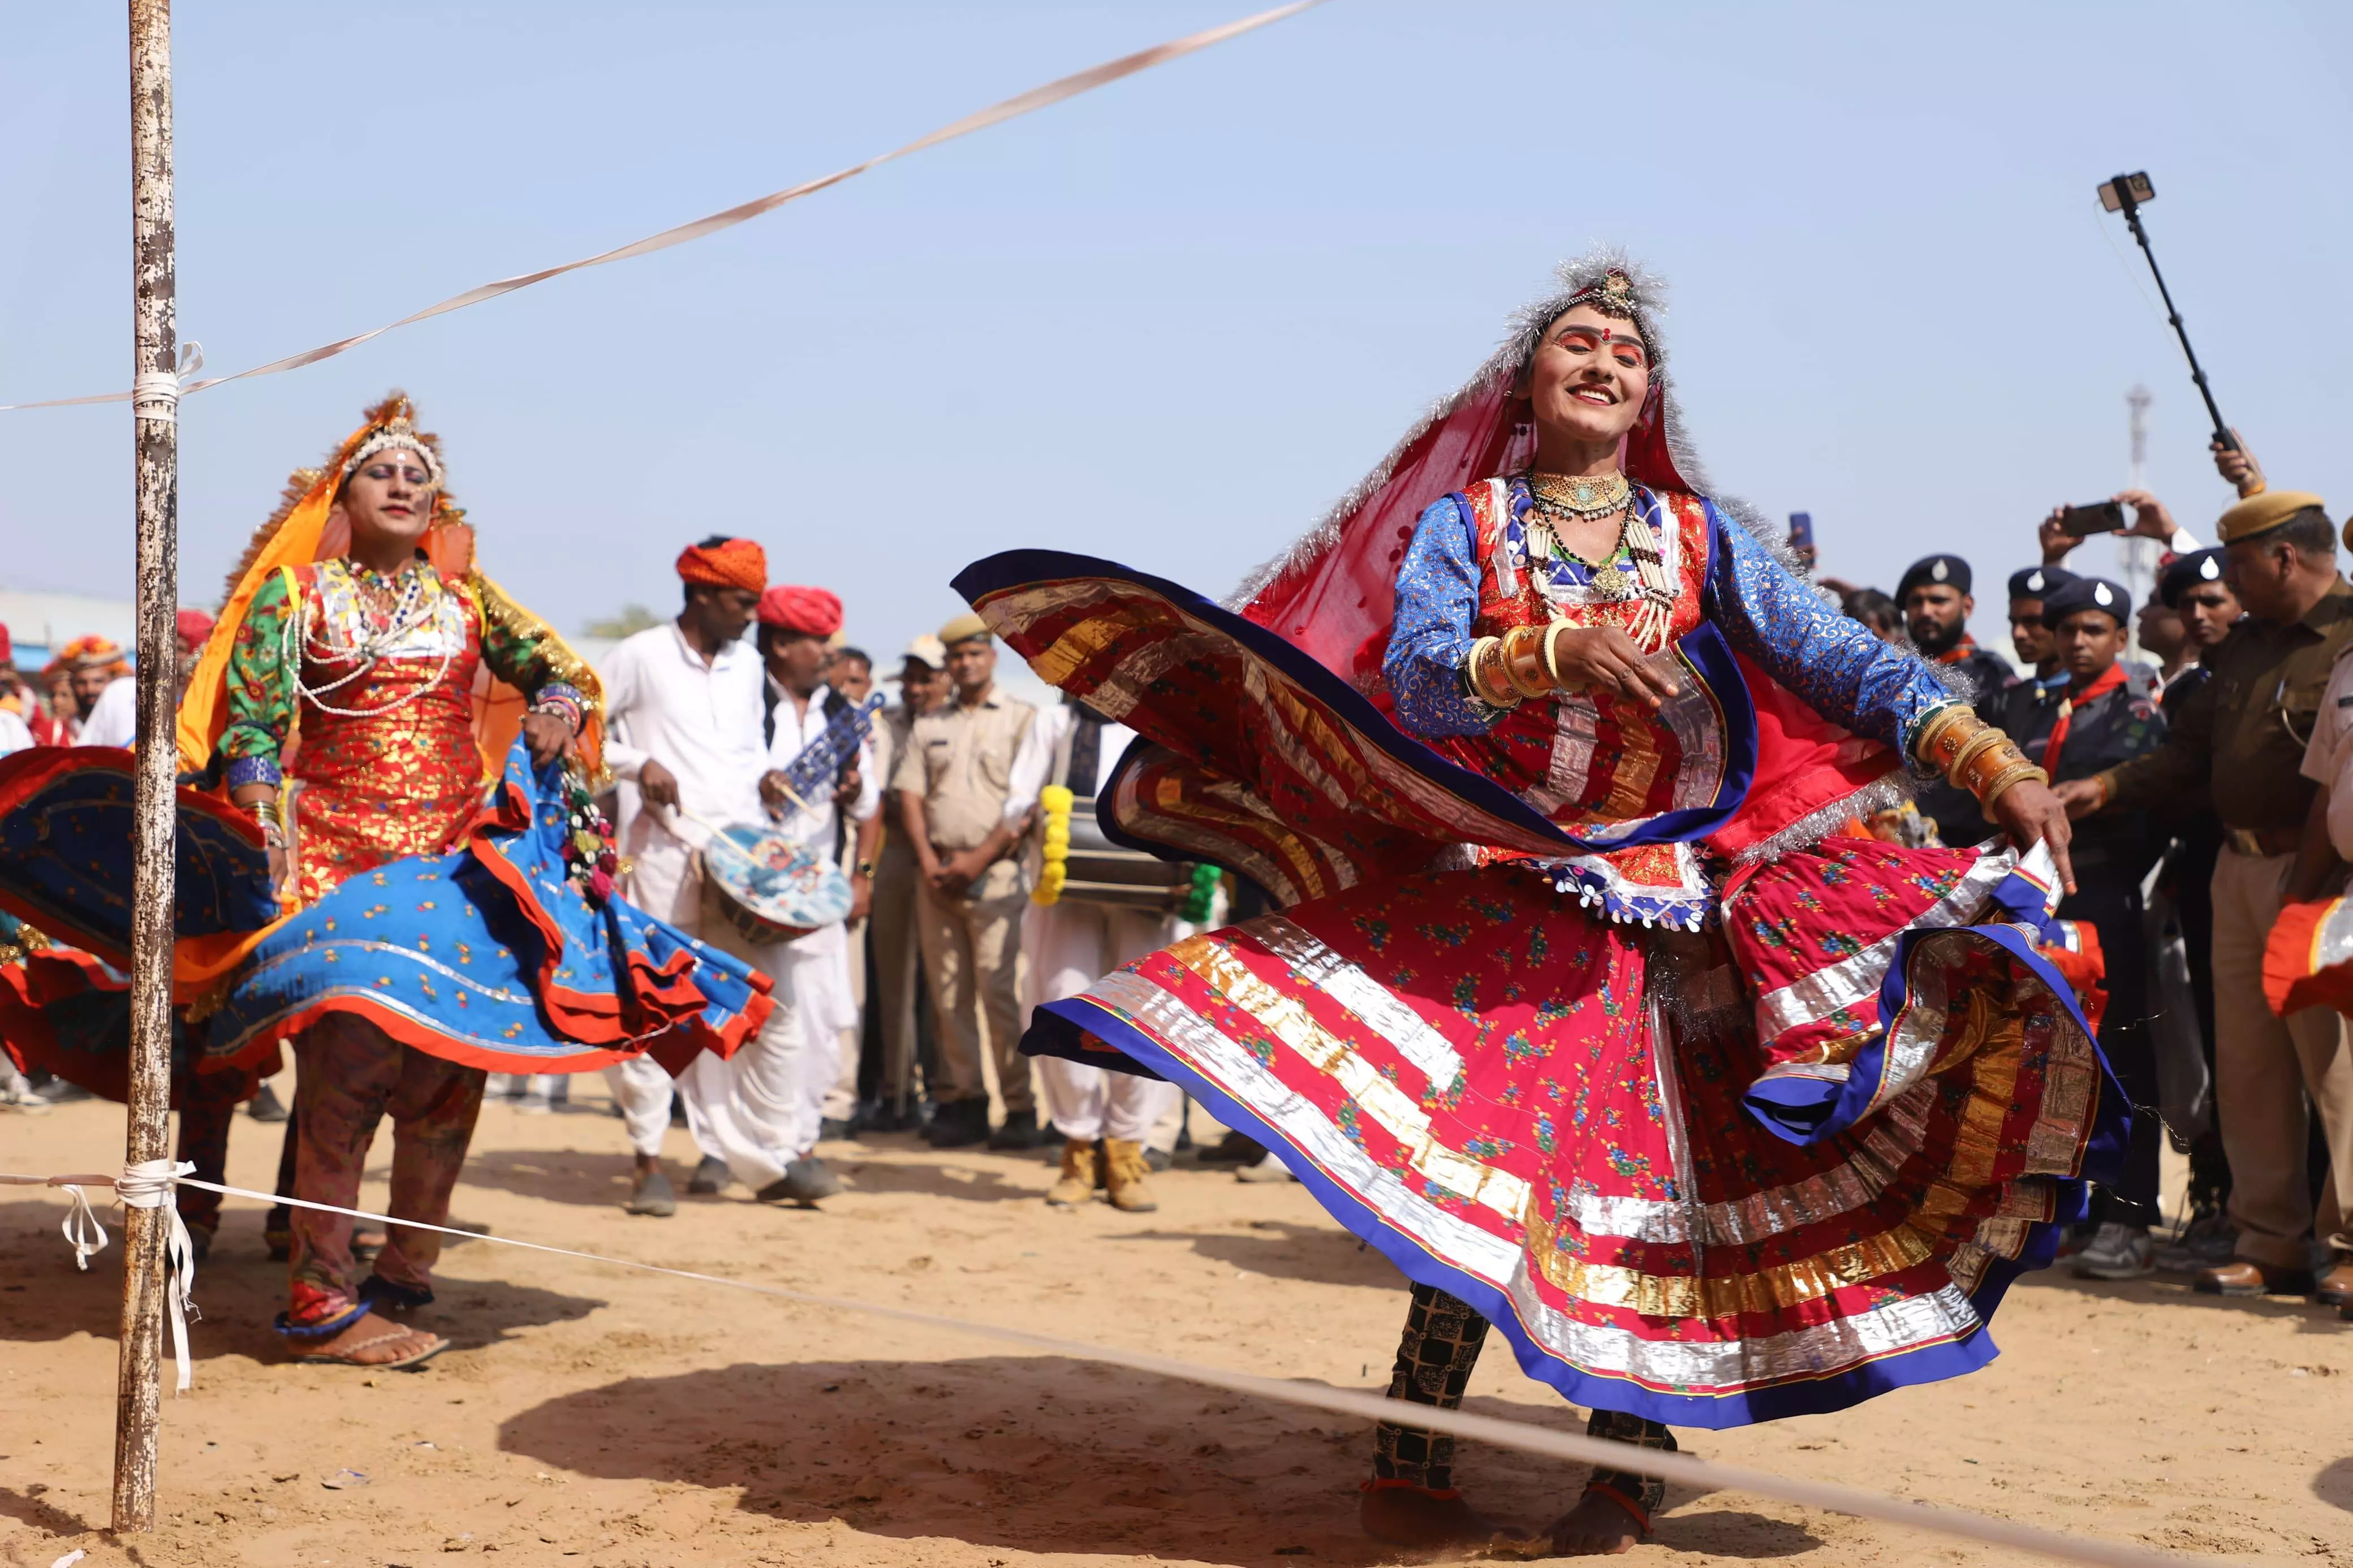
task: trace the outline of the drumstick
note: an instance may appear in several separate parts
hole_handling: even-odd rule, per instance
[[[671,805],[670,809],[675,816],[702,828],[710,837],[712,841],[723,843],[740,856],[757,864],[749,851],[715,826],[688,811],[681,805]]]

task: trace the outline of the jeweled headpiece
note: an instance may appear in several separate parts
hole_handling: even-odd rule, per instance
[[[343,479],[372,457],[388,449],[407,449],[417,455],[427,468],[430,487],[438,489],[444,482],[444,471],[429,438],[416,430],[411,416],[413,410],[405,396],[396,397],[391,405],[396,411],[379,424],[353,449],[339,468],[338,480]]]

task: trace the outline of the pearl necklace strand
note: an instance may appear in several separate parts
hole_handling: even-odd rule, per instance
[[[439,603],[426,599],[424,570],[409,569],[406,585],[380,629],[370,625],[364,600],[361,605],[364,628],[355,646],[340,648],[311,630],[307,598],[297,605],[281,635],[281,657],[299,700],[307,700],[322,712],[340,717],[358,718],[385,715],[417,700],[447,676],[457,649],[446,648],[433,678],[387,703],[368,709],[336,707],[323,697],[362,678],[375,668],[401,638],[438,614]],[[320,662],[353,658],[360,661],[355,668],[341,678],[313,688],[302,676],[303,657],[315,657]]]

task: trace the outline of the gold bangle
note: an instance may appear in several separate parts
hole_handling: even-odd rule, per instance
[[[1983,721],[1966,704],[1956,702],[1941,708],[1930,716],[1915,743],[1914,751],[1921,764],[1945,774],[1960,746],[1983,725]]]
[[[1540,648],[1544,666],[1553,689],[1556,691],[1563,689],[1565,684],[1558,667],[1556,644],[1557,635],[1569,626],[1567,622],[1556,618],[1546,626],[1541,635]]]
[[[2021,765],[2031,765],[2022,752],[2005,736],[1997,745],[1987,748],[1971,760],[1970,764],[1959,773],[1957,781],[1981,800],[1989,798],[1988,790],[1993,781]]]
[[[1500,638],[1484,637],[1475,640],[1465,662],[1466,683],[1474,697],[1493,707],[1508,709],[1516,706],[1520,700],[1515,693],[1499,693],[1496,683],[1491,677],[1495,674],[1493,656],[1500,654]]]
[[[2049,774],[2042,767],[2030,762],[2024,762],[2009,769],[1995,777],[1981,798],[1981,804],[1989,806],[2010,789],[2020,783],[2031,782],[2042,784],[2049,784]]]
[[[2005,745],[2009,739],[2004,731],[1989,726],[1978,729],[1963,743],[1945,771],[1948,781],[1957,784],[1963,784],[1985,754]]]
[[[1551,688],[1545,679],[1541,649],[1531,646],[1536,636],[1535,628],[1518,626],[1504,635],[1502,647],[1504,673],[1511,686],[1523,699],[1538,699],[1550,695]]]

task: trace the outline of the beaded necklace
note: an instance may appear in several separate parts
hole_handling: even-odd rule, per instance
[[[404,566],[398,575],[406,584],[379,626],[365,600],[372,584],[358,574],[377,575],[364,566],[355,569],[344,563],[361,595],[362,627],[355,644],[342,647],[330,641],[323,628],[313,631],[306,595],[285,624],[280,652],[299,700],[307,700],[322,712],[349,719],[387,714],[413,702],[445,679],[456,655],[456,647],[445,647],[434,677],[391,701],[374,708],[350,709],[334,706],[324,698],[368,674],[406,636],[439,612],[439,596],[426,594],[426,572],[414,562]],[[349,674],[317,686],[309,685],[302,674],[305,657],[325,663],[347,658],[358,661]]]
[[[1609,558],[1622,549],[1635,563],[1638,586],[1631,592],[1617,595],[1612,602],[1641,601],[1628,625],[1629,637],[1646,652],[1659,652],[1666,646],[1676,595],[1667,575],[1658,536],[1650,521],[1649,510],[1622,476],[1612,476],[1626,489],[1614,505],[1620,517],[1619,542]],[[1589,522],[1601,513],[1547,497],[1538,486],[1532,471],[1522,476],[1535,510],[1543,519],[1527,531],[1530,555],[1556,552],[1588,566],[1601,587],[1602,569],[1574,555],[1560,545],[1552,521],[1556,519]],[[1618,488],[1604,481],[1586,480],[1584,484],[1606,496]]]

